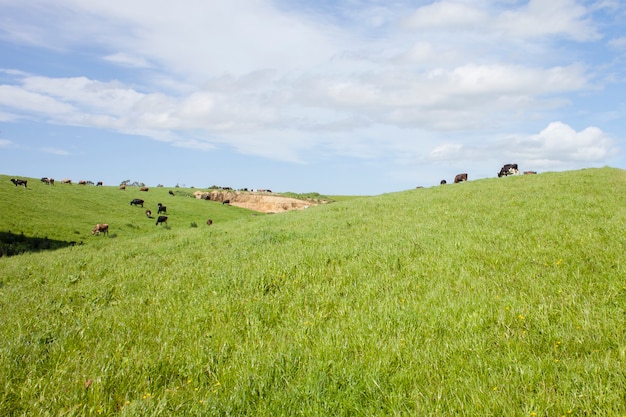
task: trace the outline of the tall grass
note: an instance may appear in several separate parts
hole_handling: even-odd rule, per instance
[[[485,180],[350,200],[272,216],[250,216],[247,211],[210,227],[120,228],[117,238],[86,237],[84,245],[1,258],[0,316],[4,324],[0,330],[0,413],[7,415],[369,415],[436,415],[499,416],[626,415],[626,235],[626,172],[608,168]],[[21,206],[6,214],[30,213],[30,217],[12,228],[27,230],[31,222],[46,224],[29,207]],[[203,201],[189,201],[187,221],[204,213]],[[74,229],[83,229],[81,218],[57,231],[61,240]],[[120,223],[135,221],[129,206],[119,212]],[[70,201],[68,188],[58,191],[60,200]],[[4,196],[26,191],[1,187]]]

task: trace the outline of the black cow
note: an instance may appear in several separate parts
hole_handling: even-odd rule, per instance
[[[158,224],[165,223],[167,225],[168,216],[158,216],[158,217],[156,221],[155,225],[160,225]]]
[[[164,206],[160,203],[158,203],[158,209],[157,214],[163,213],[166,214],[166,206]]]
[[[170,190],[169,189],[169,193],[171,196],[175,196],[174,192]]]
[[[517,175],[519,174],[518,165],[516,164],[505,164],[503,166],[498,174],[498,177],[506,176],[511,175]]]
[[[212,219],[208,219],[206,223],[208,226],[212,225],[213,222]]]
[[[45,183],[47,185],[54,185],[54,180],[53,178],[43,177],[42,179],[41,177],[41,182]]]
[[[151,210],[147,209],[145,213],[148,218],[152,218],[152,214]]]
[[[447,183],[447,182],[444,178],[442,181],[441,179],[440,185],[448,184]]]
[[[16,187],[22,185],[25,187],[23,188],[27,188],[27,180],[17,179],[13,178],[9,180],[12,182],[13,182]]]
[[[140,199],[133,199],[130,203],[131,207],[133,205],[140,205],[143,209],[144,200]]]
[[[230,204],[230,200],[226,199],[228,200],[225,200],[221,203],[224,204]]]
[[[458,183],[463,182],[468,180],[468,174],[466,173],[462,173],[455,176],[454,183]]]
[[[102,181],[98,181],[96,185],[97,186],[103,186],[103,182]]]

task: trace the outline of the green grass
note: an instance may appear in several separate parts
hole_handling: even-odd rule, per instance
[[[140,193],[155,206],[161,199],[172,211],[169,229],[157,227],[128,202],[136,195],[111,188],[64,186],[18,189],[0,176],[0,195],[5,203],[0,230],[66,241],[76,237],[85,244],[0,258],[0,384],[0,415],[242,415],[371,416],[375,415],[558,416],[626,416],[626,171],[605,168],[527,176],[488,179],[371,197],[353,198],[304,210],[269,216],[251,216],[251,212],[210,202],[167,196],[167,189]],[[91,236],[89,232],[96,222],[109,222],[116,237]],[[206,216],[218,220],[210,228],[204,224]]]

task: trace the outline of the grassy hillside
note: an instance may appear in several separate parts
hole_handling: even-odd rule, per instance
[[[88,244],[0,258],[0,385],[0,415],[268,415],[421,415],[513,416],[626,415],[626,171],[606,168],[528,176],[495,178],[344,201],[274,216],[259,216],[209,202],[153,194],[177,210],[168,230],[147,222],[141,209],[129,206],[130,191],[73,187],[25,190],[0,185],[5,207],[0,230],[67,240],[73,233]],[[115,238],[87,236],[94,222],[114,223]],[[203,224],[208,215],[220,220],[210,227]]]
[[[192,223],[199,227],[206,227],[206,222],[210,217],[216,224],[252,216],[252,212],[241,208],[225,206],[220,203],[193,199],[193,189],[171,188],[152,188],[147,192],[141,192],[138,187],[128,187],[124,192],[116,186],[97,187],[93,186],[59,184],[48,186],[34,178],[28,178],[28,188],[16,187],[9,181],[11,177],[0,174],[0,197],[4,203],[4,214],[0,218],[0,245],[10,254],[27,250],[66,247],[71,242],[78,244],[95,243],[91,231],[96,223],[108,223],[111,237],[122,239],[133,239],[140,235],[157,232],[155,226],[158,208],[157,204],[161,203],[167,207],[168,227],[174,229],[183,229],[192,227]],[[144,200],[144,208],[130,205],[130,201],[136,198]],[[145,213],[147,209],[151,209],[154,219],[147,218]],[[176,196],[168,195],[171,189]]]

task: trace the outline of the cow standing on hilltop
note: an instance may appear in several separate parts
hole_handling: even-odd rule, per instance
[[[454,180],[454,184],[455,183],[465,182],[468,181],[468,175],[467,173],[463,173],[455,176]]]
[[[27,180],[26,180],[11,178],[10,181],[13,182],[16,187],[22,185],[25,187],[23,188],[27,188]]]
[[[513,175],[519,175],[519,171],[518,166],[517,164],[505,164],[501,169],[499,173],[498,172],[498,177]]]

